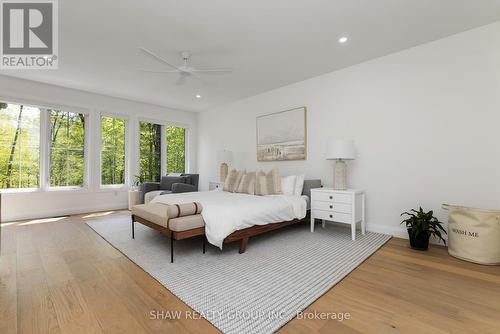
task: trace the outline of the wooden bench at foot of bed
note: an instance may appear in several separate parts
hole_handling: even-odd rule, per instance
[[[138,222],[156,230],[170,238],[171,248],[171,262],[173,262],[173,248],[174,240],[181,240],[191,238],[197,236],[203,236],[203,253],[205,253],[205,225],[201,214],[201,207],[194,210],[196,214],[175,217],[176,205],[167,205],[159,203],[150,203],[148,204],[137,205],[132,208],[132,238],[134,238],[134,223]],[[282,222],[263,225],[258,225],[236,231],[231,234],[224,239],[224,244],[240,241],[239,250],[240,254],[245,252],[249,238],[258,235],[292,225],[308,221],[310,212],[308,211],[305,218]],[[174,208],[174,213],[170,212],[170,217],[167,207]]]
[[[174,260],[174,240],[182,240],[198,236],[202,236],[203,242],[203,253],[205,253],[205,226],[204,221],[200,213],[202,209],[198,203],[193,203],[177,205],[167,205],[159,203],[140,204],[132,207],[132,238],[135,239],[135,221],[156,230],[162,234],[170,237],[170,242],[171,264]],[[190,204],[193,208],[189,208]]]

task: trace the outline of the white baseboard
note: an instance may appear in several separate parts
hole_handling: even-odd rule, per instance
[[[408,239],[408,234],[407,230],[403,227],[398,226],[398,227],[382,225],[372,224],[368,223],[366,227],[367,231],[391,235],[395,237],[406,239]]]
[[[120,210],[127,209],[127,205],[119,204],[113,205],[104,205],[85,207],[72,208],[68,208],[57,210],[51,210],[34,212],[30,212],[15,214],[6,215],[2,221],[2,223],[7,222],[18,221],[22,220],[35,219],[47,218],[60,216],[71,215],[103,211],[116,210]]]
[[[398,227],[382,225],[372,224],[367,224],[366,229],[367,227],[367,231],[391,235],[394,237],[405,239],[409,239],[408,233],[405,227]],[[438,241],[438,240],[431,238],[429,243],[443,245],[443,243]],[[443,239],[447,240],[447,236],[445,234]]]

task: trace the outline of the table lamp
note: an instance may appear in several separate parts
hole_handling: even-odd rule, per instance
[[[352,140],[332,140],[328,142],[326,160],[336,160],[334,167],[334,181],[333,190],[347,190],[347,166],[344,160],[355,160],[355,155],[354,144]]]
[[[220,161],[220,182],[224,182],[228,174],[229,167],[228,165],[232,160],[232,152],[228,150],[221,150],[217,152],[217,159],[219,163]]]

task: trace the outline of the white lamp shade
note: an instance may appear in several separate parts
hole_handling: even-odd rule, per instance
[[[326,160],[355,160],[355,155],[354,142],[351,140],[330,140],[327,145],[327,149]]]
[[[219,150],[217,153],[217,161],[220,163],[230,163],[232,160],[232,152],[228,150]]]

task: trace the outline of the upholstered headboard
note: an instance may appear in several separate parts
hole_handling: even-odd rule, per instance
[[[315,188],[319,188],[323,185],[321,185],[321,180],[317,179],[312,179],[314,180],[305,180],[304,183],[302,195],[305,195],[309,197],[309,200],[311,197],[311,189]]]

